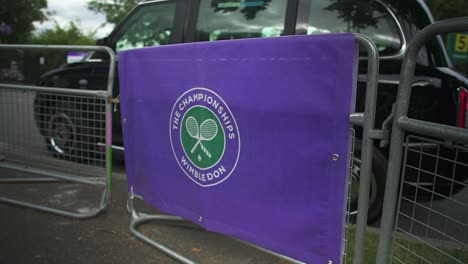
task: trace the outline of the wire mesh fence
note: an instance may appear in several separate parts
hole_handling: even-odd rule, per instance
[[[107,207],[110,195],[112,171],[111,163],[112,123],[111,105],[115,72],[115,53],[107,47],[82,46],[1,44],[0,48],[3,60],[0,66],[5,67],[5,62],[17,74],[15,78],[0,78],[0,182],[1,202],[70,217],[81,218],[93,217]],[[100,52],[108,54],[103,63],[108,63],[108,71],[101,71],[101,79],[90,86],[87,79],[73,81],[68,77],[53,75],[45,76],[41,72],[63,60],[68,51]],[[35,55],[40,56],[39,65],[32,59]],[[57,59],[54,64],[50,55]],[[30,85],[32,82],[40,86]]]
[[[73,217],[92,217],[106,207],[108,194],[107,154],[105,149],[106,135],[106,99],[102,97],[46,92],[34,90],[0,87],[0,157],[0,183],[1,201]]]
[[[350,230],[353,224],[352,218],[356,215],[357,211],[357,207],[358,181],[358,175],[355,175],[354,164],[355,156],[354,158],[355,140],[355,130],[351,128],[350,133],[350,152],[348,158],[348,176],[346,181],[345,200],[346,208],[344,229],[343,242],[342,241],[343,249],[343,254],[342,252],[343,259],[342,263],[352,263],[351,258],[348,252],[352,252],[353,248],[350,248],[349,240],[350,238]]]
[[[0,129],[0,151],[6,160],[27,166],[69,173],[92,176],[100,175],[105,178],[105,141],[106,121],[105,111],[106,103],[105,99],[86,96],[68,95],[30,91],[23,91],[5,88],[0,88],[0,123],[4,125]]]
[[[462,190],[467,186],[468,170],[468,149],[465,145],[451,144],[437,140],[415,136],[408,136],[405,145],[405,152],[398,210],[393,249],[393,260],[397,263],[468,263],[468,198]]]

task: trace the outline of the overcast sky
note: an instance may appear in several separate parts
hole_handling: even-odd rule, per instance
[[[62,27],[67,25],[71,21],[75,21],[78,19],[82,28],[86,32],[93,31],[97,29],[97,37],[99,38],[107,36],[110,32],[113,29],[114,25],[107,25],[103,27],[102,25],[105,21],[105,16],[101,14],[96,14],[93,12],[88,10],[87,7],[88,0],[48,0],[48,9],[56,13],[50,17],[50,21],[40,24],[39,23],[35,24],[36,30],[40,30],[46,28],[52,28],[54,24],[52,21],[54,20]]]

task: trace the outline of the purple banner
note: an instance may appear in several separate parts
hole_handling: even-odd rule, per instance
[[[350,137],[349,115],[354,107],[354,94],[357,70],[357,47],[353,34],[329,34],[310,36],[300,36],[184,44],[131,50],[122,52],[119,57],[119,67],[126,166],[129,185],[150,204],[167,213],[178,215],[202,225],[208,230],[230,235],[307,263],[340,263],[345,207],[344,201]]]

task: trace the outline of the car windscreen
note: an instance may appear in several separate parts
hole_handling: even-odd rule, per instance
[[[201,0],[196,27],[195,41],[208,41],[245,38],[262,37],[271,37],[283,35],[285,21],[287,1],[281,0],[268,0],[262,1],[242,0]]]

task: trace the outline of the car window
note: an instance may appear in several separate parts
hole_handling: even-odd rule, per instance
[[[210,41],[232,39],[260,37],[268,37],[279,36],[283,34],[285,21],[287,0],[267,0],[263,1],[241,0],[201,0],[196,28],[195,41]]]
[[[369,3],[368,1],[356,0],[304,0],[300,2],[299,10],[304,7],[310,10],[307,21],[306,30],[307,34],[335,33],[342,32],[350,32],[361,33],[366,35],[374,41],[381,55],[389,55],[397,53],[401,48],[402,43],[400,33],[394,20],[390,13],[381,5],[377,3]],[[299,34],[305,32],[296,32]]]
[[[176,8],[176,4],[172,2],[170,3],[157,4],[150,6],[146,6],[137,11],[123,26],[120,32],[122,32],[116,39],[116,43],[115,47],[117,53],[124,50],[149,46],[156,46],[168,44],[173,26]]]

